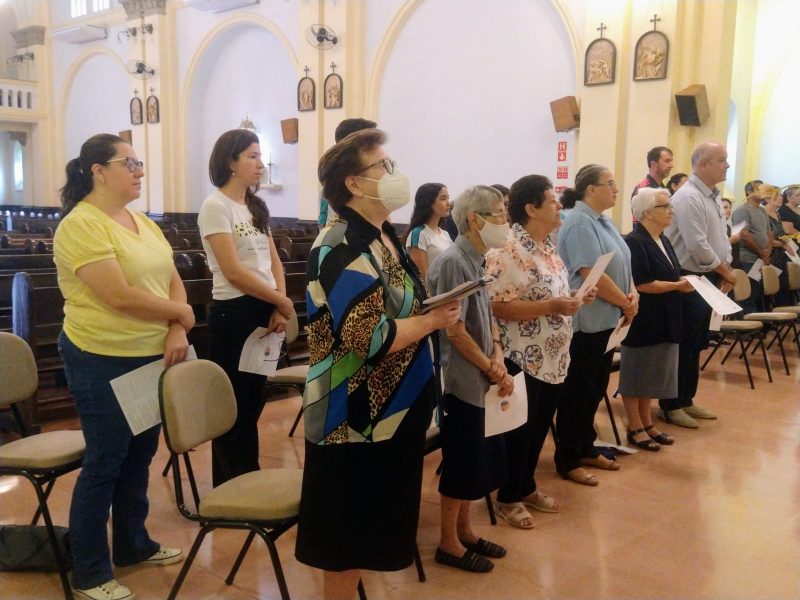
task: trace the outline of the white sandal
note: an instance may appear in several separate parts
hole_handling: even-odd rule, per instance
[[[506,503],[496,502],[496,514],[510,525],[517,528],[524,529],[533,529],[535,525],[533,518],[522,502],[510,503]],[[529,525],[524,524],[526,519],[529,521]]]

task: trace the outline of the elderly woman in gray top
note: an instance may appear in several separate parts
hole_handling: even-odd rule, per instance
[[[498,384],[501,397],[513,392],[513,380],[507,373],[497,327],[493,322],[487,289],[483,289],[462,301],[461,317],[456,324],[447,328],[441,342],[444,377],[444,394],[440,404],[443,463],[439,491],[441,495],[441,541],[436,553],[436,562],[471,572],[486,572],[494,568],[489,558],[501,558],[507,552],[502,547],[482,539],[473,532],[470,521],[470,501],[481,498],[504,483],[507,472],[502,436],[485,437],[484,397],[492,383]],[[465,282],[476,280],[484,276],[484,255],[488,249],[503,247],[509,233],[502,197],[498,191],[485,185],[469,188],[457,198],[452,213],[460,234],[454,243],[435,260],[428,271],[428,283],[432,294],[442,294]]]

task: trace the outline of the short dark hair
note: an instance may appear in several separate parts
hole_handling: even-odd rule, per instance
[[[516,223],[524,226],[527,222],[529,217],[525,209],[526,205],[531,204],[536,208],[541,208],[545,198],[545,193],[548,189],[552,189],[552,182],[545,176],[533,174],[521,178],[512,184],[509,194],[509,199],[508,212],[512,223]]]
[[[501,184],[493,184],[489,187],[491,187],[499,191],[503,196],[507,196],[510,192],[509,188]]]
[[[782,195],[782,204],[785,205],[788,203],[788,199],[798,193],[800,193],[800,185],[789,185],[783,190]]]
[[[683,179],[689,176],[685,173],[677,173],[672,175],[668,181],[667,186],[671,196],[676,192],[672,187]]]
[[[759,179],[756,179],[746,183],[744,188],[745,194],[748,197],[756,191],[759,186],[763,184],[763,181]]]
[[[722,197],[720,201],[723,202],[727,202],[732,208],[732,202],[729,198],[723,197]]]
[[[368,128],[354,133],[347,136],[340,142],[331,147],[320,159],[318,167],[318,177],[323,186],[323,197],[327,199],[331,207],[337,211],[353,197],[345,184],[345,179],[349,176],[358,174],[363,170],[362,155],[384,144],[387,138],[384,132],[375,128]]]
[[[339,123],[335,131],[335,142],[337,143],[352,133],[366,129],[377,128],[377,122],[362,118],[348,118],[350,119],[345,119]]]
[[[667,147],[663,146],[658,146],[651,149],[647,154],[647,164],[648,170],[652,162],[658,162],[660,159],[661,153],[665,151],[673,154],[671,150]]]
[[[214,144],[209,161],[209,176],[212,183],[215,187],[220,188],[227,184],[232,176],[231,163],[239,159],[239,156],[253,144],[260,144],[258,135],[249,130],[238,128],[223,133]],[[269,225],[269,212],[265,203],[254,191],[248,188],[245,192],[245,203],[252,216],[252,224],[254,228],[264,233],[268,233]]]

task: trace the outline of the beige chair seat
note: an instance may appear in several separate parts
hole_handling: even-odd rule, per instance
[[[198,512],[202,517],[251,521],[263,521],[288,519],[298,515],[303,473],[302,469],[269,469],[246,473],[211,490],[201,500]]]
[[[290,384],[305,385],[309,369],[309,365],[298,365],[284,368],[278,369],[274,375],[268,378],[268,383],[276,385],[281,384]]]
[[[720,331],[725,332],[741,332],[756,331],[761,329],[761,323],[757,321],[723,321],[720,327]]]
[[[800,315],[800,306],[780,306],[782,307],[777,307],[773,309],[776,312],[781,312],[792,313],[796,315]]]
[[[85,452],[86,446],[82,431],[56,431],[43,433],[11,442],[0,446],[0,467],[31,469],[50,469],[70,464],[81,459]]]
[[[784,312],[755,312],[746,315],[742,318],[745,320],[754,321],[788,321],[793,320],[797,317],[795,314]]]

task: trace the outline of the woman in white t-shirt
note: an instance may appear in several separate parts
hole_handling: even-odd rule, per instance
[[[452,240],[446,230],[441,226],[444,220],[450,213],[450,206],[448,190],[442,183],[426,183],[418,188],[415,197],[415,203],[405,243],[410,257],[419,270],[422,277],[426,276],[429,267],[437,256],[452,244]]]
[[[213,300],[208,319],[211,338],[211,359],[224,369],[232,383],[237,403],[237,419],[232,429],[212,442],[212,463],[213,483],[215,487],[239,475],[259,469],[257,423],[264,405],[265,376],[238,371],[238,365],[244,343],[256,327],[265,327],[270,331],[282,332],[293,310],[293,303],[286,295],[285,280],[282,266],[269,230],[269,213],[265,204],[252,190],[258,186],[264,170],[258,137],[244,128],[225,132],[215,143],[209,162],[209,177],[217,189],[203,203],[198,218],[198,224],[213,279]]]

